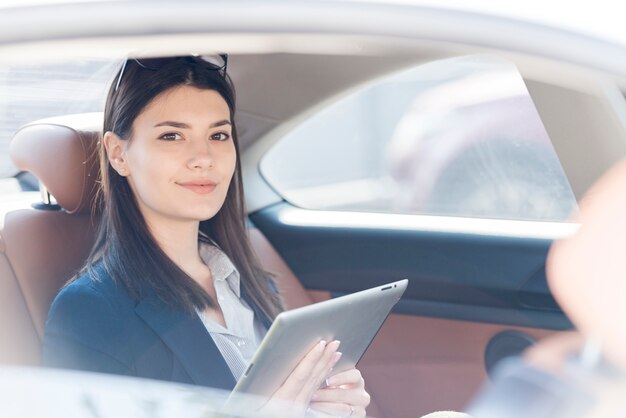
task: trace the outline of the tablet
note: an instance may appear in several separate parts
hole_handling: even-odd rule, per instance
[[[251,362],[234,389],[231,398],[242,392],[268,398],[279,388],[304,356],[321,339],[328,341],[337,340],[342,341],[338,349],[344,354],[334,368],[335,373],[354,368],[372,341],[395,304],[399,301],[407,286],[409,280],[402,280],[384,285],[288,311],[279,314],[268,331]]]

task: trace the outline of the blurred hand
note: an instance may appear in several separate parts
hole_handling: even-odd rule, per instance
[[[626,159],[623,159],[606,173],[586,192],[579,205],[579,211],[575,221],[579,222],[581,226],[573,236],[556,242],[551,246],[546,266],[549,287],[560,306],[583,335],[596,341],[602,346],[603,353],[609,361],[626,371],[626,335],[622,321],[626,314],[626,304],[623,296],[626,292],[626,258],[623,253],[626,246],[626,196]]]
[[[557,374],[562,370],[565,365],[567,360],[579,354],[585,342],[583,335],[577,332],[563,332],[543,339],[533,346],[527,349],[523,355],[524,360],[534,367],[547,372]]]
[[[338,373],[330,377],[326,381],[326,387],[315,392],[310,403],[310,408],[328,415],[347,417],[353,416],[362,417],[366,415],[366,408],[370,402],[370,395],[366,392],[365,387],[364,380],[359,370],[355,369],[350,370]]]

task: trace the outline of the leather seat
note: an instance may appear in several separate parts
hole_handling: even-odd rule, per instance
[[[38,208],[27,208],[9,212],[4,218],[4,226],[0,232],[0,340],[0,364],[38,365],[40,361],[43,332],[49,306],[61,287],[84,263],[94,242],[98,211],[94,204],[97,187],[98,171],[97,144],[100,137],[102,114],[95,113],[42,120],[21,128],[11,141],[10,154],[18,170],[31,171],[40,181],[41,185],[55,198],[58,204],[40,204]],[[250,231],[251,240],[266,269],[276,274],[278,283],[288,308],[303,306],[313,301],[264,236],[253,227]]]
[[[95,118],[92,114],[83,117],[71,118],[72,125],[60,121],[52,120],[30,124],[20,129],[11,141],[10,152],[14,163],[19,170],[30,171],[40,180],[41,185],[55,197],[58,205],[51,204],[17,210],[7,213],[0,234],[0,337],[3,343],[0,347],[0,362],[21,365],[39,365],[44,326],[50,304],[61,286],[80,268],[87,257],[95,237],[94,228],[98,213],[91,213],[98,171],[95,155],[98,129],[93,129]]]

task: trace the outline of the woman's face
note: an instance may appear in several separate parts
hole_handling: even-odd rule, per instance
[[[218,212],[224,202],[235,168],[237,158],[232,133],[229,107],[220,94],[213,90],[204,90],[189,86],[177,86],[160,94],[141,112],[132,124],[132,137],[130,141],[108,140],[107,149],[114,168],[121,167],[137,200],[141,211],[149,225],[165,219],[176,221],[199,221],[211,218]],[[115,144],[119,147],[116,153]]]

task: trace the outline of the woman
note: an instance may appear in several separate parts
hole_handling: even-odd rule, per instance
[[[108,94],[104,115],[104,133],[100,148],[102,221],[94,248],[83,271],[63,288],[50,308],[44,341],[44,365],[56,366],[143,377],[232,389],[282,304],[273,281],[256,260],[247,238],[236,130],[234,124],[235,101],[233,87],[226,73],[226,56],[219,65],[191,56],[162,59],[127,60]],[[307,407],[333,415],[363,416],[370,399],[357,369],[329,376],[340,355],[338,341],[320,342],[307,355],[271,400],[286,400],[296,412]]]

